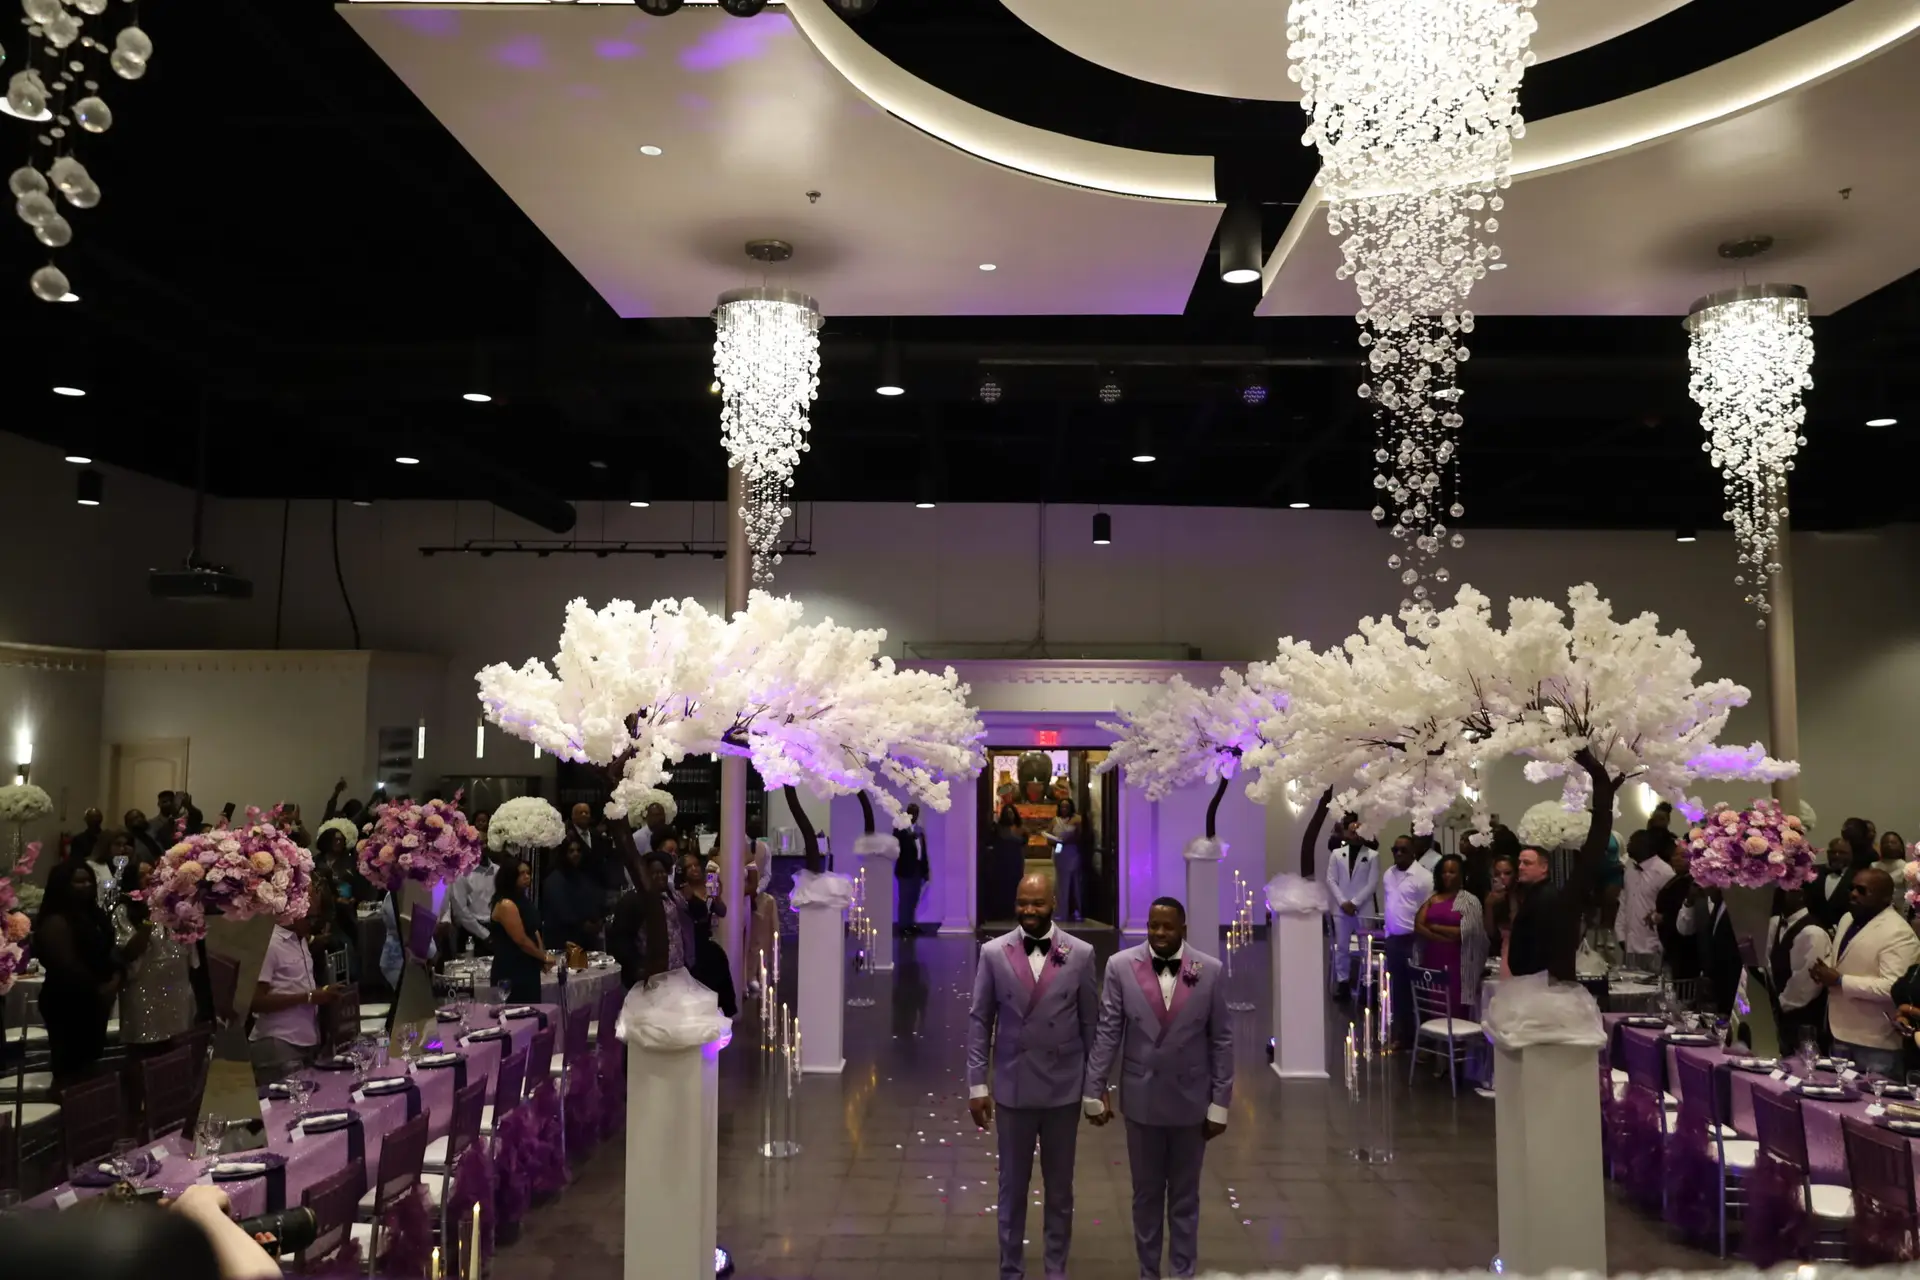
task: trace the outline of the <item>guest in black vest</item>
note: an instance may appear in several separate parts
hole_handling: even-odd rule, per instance
[[[1813,964],[1827,956],[1831,949],[1831,935],[1807,904],[1807,891],[1802,887],[1782,891],[1769,962],[1779,1017],[1781,1047],[1790,1051],[1798,1046],[1803,1030],[1811,1030],[1823,1051],[1827,1048],[1825,1023],[1826,989],[1810,975]]]
[[[1702,897],[1694,897],[1680,912],[1677,931],[1691,942],[1705,935],[1705,972],[1709,981],[1715,1008],[1722,1013],[1731,1013],[1744,966],[1739,951],[1736,934],[1723,896],[1717,889]]]
[[[1827,865],[1807,888],[1808,906],[1830,933],[1841,917],[1849,913],[1852,883],[1857,872],[1848,842],[1840,835],[1829,841],[1827,852]]]
[[[1669,844],[1666,855],[1676,874],[1657,892],[1653,919],[1661,941],[1662,951],[1670,976],[1677,981],[1696,980],[1702,973],[1701,952],[1696,938],[1682,934],[1679,927],[1680,916],[1692,898],[1703,895],[1690,875],[1690,857],[1686,844],[1674,842]],[[1650,834],[1657,840],[1663,837],[1671,843],[1673,837],[1649,827]]]
[[[893,833],[899,844],[899,855],[895,865],[895,874],[898,887],[899,918],[895,932],[912,937],[918,933],[917,909],[920,897],[930,876],[926,832],[920,821],[920,807],[916,804],[908,804],[906,811],[906,825]]]

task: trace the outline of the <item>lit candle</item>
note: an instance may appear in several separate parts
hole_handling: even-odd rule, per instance
[[[479,1280],[481,1272],[482,1250],[481,1225],[481,1207],[477,1199],[472,1208],[472,1222],[468,1263],[467,1280]]]
[[[430,1274],[431,1280],[442,1280],[441,1259],[441,1252],[440,1247],[436,1246],[432,1249],[431,1255]]]

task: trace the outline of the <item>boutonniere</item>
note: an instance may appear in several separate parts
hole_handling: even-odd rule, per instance
[[[1201,967],[1197,959],[1190,959],[1184,968],[1182,975],[1182,979],[1187,986],[1191,987],[1197,985],[1201,975]]]
[[[1064,940],[1059,940],[1052,950],[1050,956],[1051,962],[1057,966],[1065,966],[1069,955],[1069,950]]]

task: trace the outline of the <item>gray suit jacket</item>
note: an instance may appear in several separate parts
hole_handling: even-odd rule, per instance
[[[1198,1125],[1206,1120],[1209,1105],[1230,1106],[1234,1072],[1231,1021],[1222,966],[1218,960],[1186,944],[1180,973],[1175,977],[1171,1008],[1163,1001],[1147,943],[1118,952],[1107,964],[1102,994],[1099,1025],[1089,1065],[1085,1097],[1103,1098],[1116,1056],[1121,1063],[1120,1110],[1134,1123],[1164,1126]]]
[[[1093,947],[1056,928],[1053,943],[1036,981],[1018,929],[985,943],[980,950],[971,1008],[968,1041],[968,1081],[970,1089],[988,1084],[989,1043],[993,1060],[992,1097],[997,1105],[1020,1108],[1049,1108],[1078,1103],[1098,1017]]]

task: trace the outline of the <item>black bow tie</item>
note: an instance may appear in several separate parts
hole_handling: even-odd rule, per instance
[[[1156,976],[1168,973],[1177,970],[1179,962],[1178,957],[1164,958],[1154,954],[1152,958],[1152,963]]]
[[[1050,941],[1046,936],[1036,937],[1029,934],[1023,934],[1023,945],[1027,956],[1043,953],[1047,950]]]

